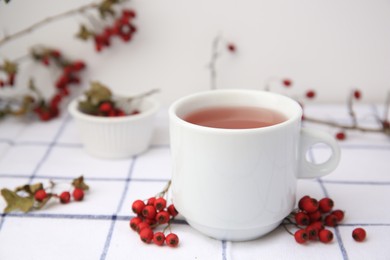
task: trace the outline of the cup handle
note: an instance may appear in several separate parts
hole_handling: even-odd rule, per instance
[[[298,178],[314,178],[323,176],[328,174],[334,170],[338,166],[340,159],[341,154],[339,146],[337,142],[333,137],[326,133],[319,131],[302,128],[301,130],[300,147],[300,154]],[[306,159],[306,154],[310,147],[318,143],[323,143],[331,148],[332,153],[329,159],[323,163],[317,164],[311,162]]]

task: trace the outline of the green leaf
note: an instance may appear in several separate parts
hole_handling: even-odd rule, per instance
[[[79,188],[83,190],[88,190],[89,188],[89,187],[84,181],[84,180],[83,176],[81,176],[73,180],[72,184],[75,188]]]
[[[34,204],[34,197],[32,196],[26,197],[22,197],[17,194],[17,193],[12,191],[8,189],[2,189],[1,191],[1,195],[3,196],[6,201],[7,205],[4,209],[4,213],[8,213],[12,211],[20,210],[26,213],[32,209]]]

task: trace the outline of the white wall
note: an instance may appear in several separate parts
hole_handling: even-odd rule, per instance
[[[0,47],[0,57],[13,59],[22,55],[32,45],[42,43],[62,49],[72,57],[85,59],[89,65],[89,70],[85,75],[86,83],[91,80],[98,80],[121,92],[125,90],[137,92],[153,88],[161,88],[160,100],[166,104],[183,95],[196,91],[209,89],[210,78],[207,66],[211,56],[212,41],[219,34],[224,40],[234,42],[238,51],[232,55],[221,48],[222,54],[217,64],[218,72],[217,84],[219,88],[263,88],[267,79],[274,76],[292,78],[294,87],[286,91],[276,84],[272,89],[295,96],[301,95],[310,87],[318,92],[317,102],[344,102],[350,90],[355,87],[362,90],[364,102],[383,102],[385,94],[390,90],[390,2],[386,0],[294,0],[251,0],[199,0],[195,1],[175,0],[133,0],[125,4],[137,11],[136,23],[138,30],[133,41],[127,44],[119,41],[113,42],[113,47],[96,54],[92,42],[86,43],[74,38],[79,23],[86,20],[80,16],[74,16],[45,26],[28,35]],[[0,4],[0,32],[11,34],[41,19],[90,2],[86,0],[12,0],[7,6],[3,0]],[[47,72],[30,64],[25,66],[31,73],[40,75],[41,85],[51,85]],[[18,77],[18,86],[27,83],[26,75]]]

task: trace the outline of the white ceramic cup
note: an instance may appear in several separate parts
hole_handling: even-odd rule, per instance
[[[302,108],[296,101],[281,95],[264,91],[248,90],[213,90],[194,94],[175,101],[169,109],[171,150],[173,162],[172,189],[173,202],[178,210],[192,227],[211,237],[222,240],[241,241],[254,239],[274,230],[292,210],[295,204],[297,178],[314,178],[326,175],[337,167],[340,157],[340,150],[336,140],[327,133],[301,128]],[[183,117],[193,111],[203,108],[216,106],[257,106],[278,111],[286,116],[287,120],[281,123],[263,128],[243,129],[226,129],[206,127],[186,122]],[[330,157],[325,163],[317,164],[307,161],[306,154],[309,148],[316,143],[323,143],[330,147],[332,152]]]

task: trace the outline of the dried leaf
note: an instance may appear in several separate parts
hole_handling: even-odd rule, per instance
[[[1,191],[1,195],[3,196],[6,201],[7,205],[5,209],[4,208],[4,213],[8,213],[12,211],[19,210],[20,210],[26,213],[32,209],[34,204],[34,197],[31,196],[27,197],[22,197],[17,194],[17,193],[12,191],[8,189],[2,189]]]
[[[15,74],[17,71],[17,64],[8,60],[5,60],[3,65],[2,68],[7,74]]]
[[[87,101],[91,102],[92,105],[97,105],[102,102],[105,101],[110,100],[112,96],[110,89],[98,82],[91,82],[91,86],[90,88],[85,94],[87,97]]]
[[[84,180],[83,176],[81,176],[73,180],[72,184],[75,188],[79,188],[83,190],[88,190],[89,188],[89,187],[84,181]]]
[[[78,107],[81,112],[88,114],[96,114],[94,113],[98,112],[98,106],[96,106],[87,101],[81,101],[80,103],[79,101]]]
[[[93,34],[93,33],[89,31],[85,25],[80,25],[80,27],[79,31],[76,35],[77,38],[78,36],[78,38],[83,40],[87,40],[94,35]]]
[[[15,189],[15,192],[24,191],[28,193],[29,195],[33,196],[37,190],[43,189],[43,184],[41,183],[35,183],[37,184],[26,185],[20,186]]]
[[[102,19],[105,19],[107,15],[114,16],[115,16],[115,12],[113,8],[113,1],[107,0],[105,1],[103,1],[99,6],[99,12]]]

